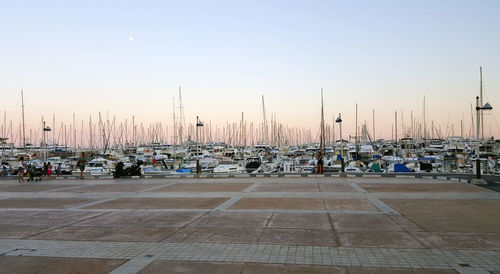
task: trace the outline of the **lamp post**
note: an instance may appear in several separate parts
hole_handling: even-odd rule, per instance
[[[196,118],[197,122],[196,123],[196,132],[197,150],[197,154],[199,155],[201,151],[201,148],[199,138],[199,132],[198,128],[203,126],[203,122],[200,120],[199,119],[198,115]],[[199,174],[201,173],[201,167],[199,163],[199,158],[197,158],[196,163],[196,173]]]
[[[46,126],[44,120],[43,125],[43,145],[42,143],[44,150],[44,163],[47,159],[47,151],[46,136],[46,132],[50,132],[51,131],[50,127]]]
[[[343,177],[345,177],[346,176],[345,171],[345,165],[343,155],[343,146],[342,129],[342,124],[341,113],[339,113],[339,115],[337,119],[336,118],[336,123],[339,123],[339,132],[341,144],[341,172],[340,176]]]
[[[2,137],[1,139],[0,137],[0,142],[2,145],[2,159],[1,157],[2,163],[5,157],[5,148],[6,142],[8,139],[9,138]]]
[[[481,110],[493,110],[492,106],[488,103],[487,102],[484,106],[480,106],[479,97],[478,95],[476,98],[476,124],[477,128],[476,153],[476,178],[475,183],[478,184],[486,184],[486,183],[481,177],[480,155],[480,129],[482,125],[481,124]]]

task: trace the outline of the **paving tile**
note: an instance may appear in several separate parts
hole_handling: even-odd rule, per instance
[[[261,227],[265,227],[268,221],[271,217],[273,213],[267,212],[213,212],[206,214],[192,222],[188,227]]]
[[[292,210],[325,210],[325,206],[322,199],[318,198],[243,198],[230,207],[230,209],[269,209]]]
[[[362,267],[347,267],[348,273],[351,274],[391,274],[402,273],[425,274],[448,274],[457,273],[456,271],[448,269],[431,269],[425,268],[427,269],[404,268],[384,268]]]
[[[372,183],[364,183],[359,185],[364,189],[369,192],[488,192],[488,190],[473,185],[462,183],[456,183],[434,184],[410,183],[405,184],[391,183],[382,183],[378,184]]]
[[[75,186],[73,185],[63,185],[45,184],[37,182],[35,183],[30,183],[32,182],[18,185],[5,186],[0,188],[0,192],[39,192],[51,190],[60,189]]]
[[[117,241],[140,242],[158,242],[174,233],[179,229],[173,228],[163,228],[141,227],[124,227],[126,226],[118,227],[101,227],[79,226],[69,226],[60,228],[31,237],[31,239],[56,240],[76,240],[99,241]]]
[[[173,243],[180,243],[182,242],[194,233],[201,228],[193,228],[185,227],[180,229],[173,234],[162,240],[162,242]]]
[[[374,230],[397,231],[401,231],[404,229],[402,227],[394,222],[389,218],[382,214],[339,214],[331,213],[330,216],[335,229],[350,230]]]
[[[107,212],[97,217],[84,220],[72,225],[83,226],[142,226],[143,224],[142,220],[152,215],[152,212]]]
[[[413,231],[411,232],[420,231],[424,231],[424,229],[405,216],[404,215],[394,214],[388,214],[384,216],[386,216],[391,219],[394,223],[398,224],[402,228],[407,231]]]
[[[332,229],[330,222],[326,213],[311,213],[279,212],[275,212],[268,225],[269,228],[292,228],[315,229]]]
[[[228,199],[229,198],[120,198],[114,200],[86,207],[86,209],[211,209],[215,207]]]
[[[253,183],[178,183],[170,185],[164,187],[152,190],[149,192],[239,192],[244,190],[249,187]]]
[[[387,231],[338,231],[337,235],[341,246],[346,247],[365,247],[404,248],[423,248],[423,246],[413,237],[409,234],[405,232]]]
[[[15,238],[19,239],[45,231],[51,228],[52,227],[46,226],[24,225],[18,225],[0,224],[0,238]]]
[[[355,192],[355,191],[349,184],[341,182],[337,182],[335,183],[319,183],[318,185],[320,189],[321,192]]]
[[[378,211],[378,209],[369,202],[365,200],[359,199],[324,199],[324,202],[327,210],[340,211],[344,210],[347,211]]]
[[[345,267],[337,266],[323,266],[301,265],[265,264],[246,264],[241,274],[248,274],[271,273],[278,273],[299,274],[306,273],[329,274],[334,274],[332,273],[340,274],[344,274],[348,273]]]
[[[94,201],[93,199],[75,198],[9,198],[0,200],[0,208],[33,208],[56,209],[61,209],[76,206],[76,205],[88,203]]]
[[[154,273],[163,273],[167,274],[172,273],[215,273],[219,274],[232,273],[239,273],[243,270],[244,264],[220,263],[193,262],[175,261],[157,260],[152,263],[140,271],[139,273],[143,274]]]
[[[195,231],[184,240],[184,242],[201,243],[257,243],[260,235],[264,229],[261,228],[200,228]]]
[[[10,224],[23,225],[47,225],[51,226],[58,225],[62,225],[88,219],[102,214],[104,213],[98,212],[87,212],[65,211],[41,211],[36,214],[29,217],[30,218],[25,218],[11,222]]]
[[[125,262],[125,260],[109,259],[91,259],[69,258],[34,257],[16,256],[0,256],[0,264],[1,268],[0,272],[5,273],[14,273],[18,274],[29,273],[49,273],[53,274],[78,273],[107,273]]]
[[[296,265],[271,264],[241,263],[219,263],[176,261],[157,260],[138,273],[150,273],[216,273],[220,274],[227,273],[255,274],[259,273],[283,273],[294,274],[311,273],[323,274],[337,273],[339,274],[348,273],[344,267],[330,266],[318,266]]]
[[[140,220],[140,225],[147,227],[182,227],[192,222],[192,221],[205,214],[205,212],[187,212],[155,212],[151,213],[145,218]]]
[[[252,191],[253,192],[319,192],[319,189],[318,184],[314,183],[305,183],[301,184],[293,183],[264,183],[266,184],[261,184]]]
[[[106,184],[86,185],[76,188],[66,189],[55,191],[56,192],[68,192],[85,193],[90,192],[88,193],[99,192],[137,192],[146,189],[162,185],[160,184],[132,184],[116,183],[114,184]]]
[[[28,219],[32,216],[36,215],[40,212],[36,211],[14,210],[0,210],[0,224],[6,224],[24,219]]]
[[[443,232],[439,233],[433,232],[434,233],[426,232],[415,232],[411,234],[417,239],[425,244],[427,248],[446,249],[464,249],[471,250],[475,249],[486,250],[497,250],[500,245],[500,233],[455,233]]]
[[[336,239],[333,230],[307,229],[276,229],[268,228],[264,230],[264,231],[259,240],[259,244],[279,244],[292,245],[325,246],[337,246]]]
[[[384,199],[384,202],[388,203],[391,207],[395,208],[427,231],[440,232],[465,232],[478,233],[483,232],[500,233],[500,211],[491,209],[496,208],[500,208],[500,199],[493,200],[479,199],[472,200],[468,199],[446,200],[424,199]]]

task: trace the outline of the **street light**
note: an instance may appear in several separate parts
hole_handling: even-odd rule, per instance
[[[479,103],[479,96],[477,96],[476,99],[476,117],[477,115],[476,123],[477,127],[476,154],[476,184],[487,184],[481,178],[480,155],[479,151],[480,149],[480,135],[479,137],[480,131],[480,124],[481,122],[480,115],[481,110],[493,110],[492,106],[488,103],[481,107]]]
[[[200,118],[197,115],[196,120],[197,118],[196,127],[196,138],[199,145],[199,138],[198,127],[203,127],[204,125],[202,121],[198,119]]]
[[[199,117],[197,115],[196,120],[197,120],[196,125],[196,132],[197,150],[197,155],[198,157],[201,153],[201,148],[199,138],[199,132],[198,128],[201,127],[203,127],[203,123],[200,119],[199,121]],[[201,167],[199,163],[199,158],[197,158],[196,163],[196,172],[197,174],[201,173]]]
[[[2,137],[1,139],[0,137],[0,142],[2,146],[2,159],[1,157],[2,163],[5,157],[5,146],[7,143],[5,142],[9,139],[8,138]]]
[[[44,163],[47,159],[47,151],[46,136],[46,132],[50,132],[51,130],[51,128],[45,125],[45,120],[43,123],[43,139],[44,155]]]
[[[336,121],[334,122],[339,123],[339,129],[341,145],[341,172],[340,176],[342,177],[345,177],[345,165],[343,155],[343,146],[342,129],[342,124],[341,113],[339,113],[339,115],[336,120]]]

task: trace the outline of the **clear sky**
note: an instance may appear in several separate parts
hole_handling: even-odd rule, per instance
[[[395,111],[402,112],[408,125],[411,109],[415,118],[422,119],[423,96],[427,97],[427,117],[445,132],[454,125],[455,135],[460,135],[460,119],[464,120],[464,130],[467,135],[471,124],[470,107],[479,91],[479,66],[483,66],[485,98],[495,108],[485,119],[485,133],[500,136],[500,1],[421,0],[415,1],[156,1],[35,1],[2,0],[0,4],[0,110],[16,123],[20,120],[20,87],[24,86],[27,122],[30,127],[37,127],[42,116],[51,117],[54,113],[59,121],[71,121],[73,112],[79,121],[106,111],[120,119],[133,116],[146,123],[160,121],[172,125],[172,97],[177,95],[178,85],[182,86],[187,123],[194,122],[195,116],[221,125],[239,120],[243,111],[247,120],[259,123],[262,119],[261,95],[265,96],[267,114],[275,113],[279,121],[289,125],[317,130],[319,126],[320,88],[324,88],[325,110],[328,122],[332,124],[333,115],[343,112],[345,135],[354,133],[355,103],[359,104],[359,122],[367,121],[371,127],[371,113],[375,108],[377,137],[390,138]]]

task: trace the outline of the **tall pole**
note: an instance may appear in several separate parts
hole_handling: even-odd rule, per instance
[[[175,97],[173,97],[173,122],[174,132],[173,139],[174,157],[174,164],[175,166],[176,156],[176,144],[177,146],[176,138],[177,138],[176,134],[177,128],[176,124],[175,107]]]
[[[262,139],[263,143],[267,144],[268,140],[267,141],[268,135],[268,128],[266,115],[264,99],[264,95],[262,95],[262,99],[263,115],[263,127],[262,129],[263,137]]]
[[[373,140],[376,141],[376,138],[375,133],[376,135],[375,131],[376,133],[375,128],[375,111],[373,108],[372,113],[372,121],[373,127],[372,125],[373,129]]]
[[[196,137],[197,147],[199,143],[198,128],[199,118],[197,115],[196,120]]]
[[[26,149],[26,145],[25,130],[25,123],[24,106],[24,98],[23,89],[21,89],[22,107],[22,128],[23,148]]]
[[[355,110],[356,108],[355,118],[356,116],[355,121],[355,143],[357,147],[358,139],[358,105],[356,102],[356,106]]]
[[[480,98],[479,105],[481,108],[484,104],[483,103],[483,91],[482,74],[482,67],[480,67]],[[480,116],[481,132],[481,136],[483,140],[484,138],[484,123],[483,110],[481,109],[479,114]]]
[[[461,136],[462,141],[464,137],[463,130],[463,120],[460,120],[460,124]]]
[[[321,111],[320,138],[320,145],[318,154],[317,173],[319,174],[323,174],[323,157],[324,137],[324,116],[323,97],[323,89],[321,89]]]
[[[133,137],[132,141],[134,148],[136,145],[136,135],[135,120],[135,116],[133,116],[132,119],[132,131]]]
[[[395,129],[395,138],[396,146],[398,142],[397,125],[397,111],[395,111],[395,125],[394,123]]]
[[[341,144],[341,172],[340,176],[342,177],[346,177],[345,170],[345,164],[343,156],[343,146],[342,129],[342,124],[341,113],[339,113],[339,117],[335,121],[339,123],[339,132]]]
[[[426,129],[426,122],[425,111],[426,113],[425,106],[425,97],[424,95],[423,110],[423,135],[425,140],[427,138]]]
[[[74,152],[76,153],[76,143],[77,145],[76,136],[76,122],[75,113],[73,113],[73,141]]]
[[[7,139],[6,136],[6,111],[4,111],[4,118],[2,132],[2,138],[0,138],[0,139],[2,143],[2,161],[4,160],[5,156],[5,147]]]
[[[343,158],[343,145],[342,130],[342,122],[339,122],[339,132],[341,144],[341,158]],[[339,113],[339,117],[341,120],[341,113]]]
[[[480,155],[479,151],[480,149],[480,127],[481,123],[480,118],[480,110],[481,112],[480,105],[480,99],[477,95],[476,100],[476,126],[477,130],[476,133],[477,138],[476,143],[476,179],[480,180],[481,178]]]

